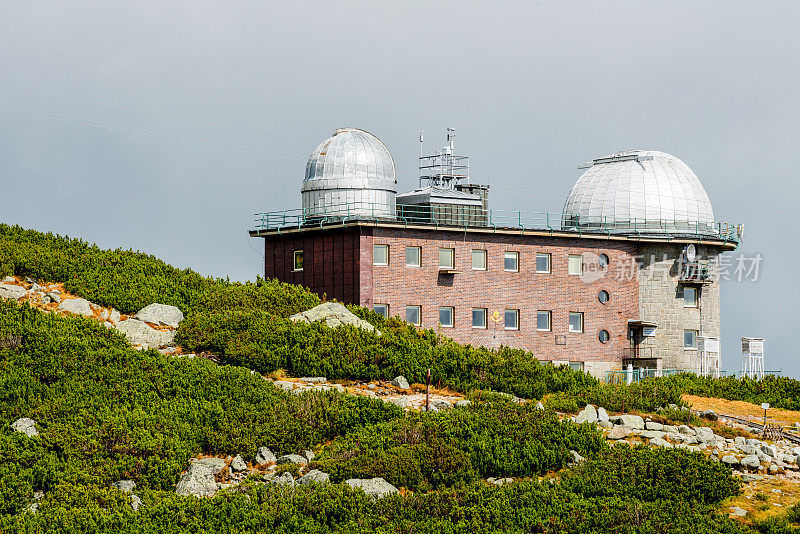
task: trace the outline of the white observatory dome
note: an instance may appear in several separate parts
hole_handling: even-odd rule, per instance
[[[714,217],[709,197],[697,177],[683,161],[669,154],[657,151],[635,150],[620,152],[594,160],[580,167],[589,167],[574,185],[565,203],[563,225],[567,228],[610,230],[618,232],[677,233],[713,233]]]
[[[354,128],[342,128],[336,130],[331,137],[322,142],[309,157],[302,189],[303,206],[305,217],[327,217],[358,216],[395,217],[396,174],[393,158],[384,144],[377,138],[366,131]]]

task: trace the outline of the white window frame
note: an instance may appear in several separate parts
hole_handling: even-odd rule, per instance
[[[404,264],[408,267],[421,267],[421,248],[422,247],[418,246],[406,245],[405,259],[406,263]],[[416,263],[409,263],[408,254],[410,249],[416,249],[417,254]]]
[[[487,254],[487,250],[483,249],[472,249],[472,270],[479,270],[483,271],[487,270],[488,264]],[[476,267],[475,262],[475,257],[476,253],[480,253],[483,259],[483,267]]]
[[[568,329],[570,333],[583,333],[585,328],[584,319],[584,312],[578,312],[570,311],[568,318]],[[580,318],[580,330],[574,330],[572,324],[572,317],[577,314]]]
[[[568,257],[568,275],[579,276],[583,274],[583,256],[579,254],[569,254]],[[579,272],[574,272],[573,268],[573,260],[577,259],[580,263]]]
[[[684,350],[697,350],[697,343],[698,331],[696,330],[688,329],[684,331],[684,335],[683,346]],[[686,334],[692,332],[694,341],[693,345],[689,346],[686,345]]]
[[[292,255],[293,261],[292,267],[293,267],[292,271],[295,272],[300,272],[304,270],[304,253],[302,249],[298,250],[294,250]],[[298,269],[297,266],[297,261],[298,253],[303,259],[303,266]]]
[[[406,322],[415,326],[421,326],[422,324],[421,305],[406,305],[405,310],[406,308],[406,315],[405,313]],[[417,311],[418,322],[415,323],[408,321],[408,312],[410,308],[415,308]]]
[[[682,286],[682,295],[684,303],[684,308],[697,308],[699,305],[699,292],[697,288],[692,286]],[[687,303],[686,298],[686,293],[687,289],[694,292],[694,299],[693,303]]]
[[[471,318],[472,328],[475,329],[487,329],[488,317],[488,308],[472,308]],[[483,315],[483,326],[475,326],[475,312],[481,311]]]
[[[505,309],[503,318],[504,320],[504,330],[520,330],[520,309]],[[515,318],[515,326],[511,327],[506,325],[506,315],[510,312],[514,312]]]
[[[373,244],[373,265],[384,266],[389,265],[389,244]],[[383,248],[386,252],[386,263],[381,262],[377,262],[375,258],[375,250]]]
[[[537,318],[536,323],[537,331],[544,332],[552,332],[552,311],[548,310],[537,310]],[[539,314],[546,314],[548,319],[548,327],[545,329],[539,327]]]
[[[439,259],[438,261],[439,265],[439,269],[455,269],[455,249],[448,247],[439,247]],[[449,250],[450,256],[450,265],[442,265],[442,253]]]
[[[552,262],[552,254],[548,253],[536,253],[536,272],[538,273],[547,274],[551,273],[552,267],[551,268]],[[539,257],[546,257],[547,261],[547,270],[539,270]]]
[[[515,251],[504,251],[503,267],[505,272],[519,272],[520,268],[520,257],[519,252]],[[506,259],[514,257],[515,263],[515,268],[511,269],[506,268]]]
[[[454,307],[448,306],[439,306],[439,326],[443,328],[454,328]],[[450,316],[450,324],[446,324],[441,322],[441,313],[444,309],[449,310]]]
[[[373,306],[373,311],[378,314],[386,318],[390,317],[389,316],[389,309],[390,309],[388,304],[374,303]],[[387,313],[383,314],[377,311],[375,307],[384,307],[386,312]]]
[[[569,368],[574,371],[583,371],[584,369],[584,362],[576,361],[569,361],[568,364]]]

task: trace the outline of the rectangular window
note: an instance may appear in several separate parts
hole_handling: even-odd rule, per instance
[[[569,255],[568,262],[568,275],[579,275],[583,274],[582,255]]]
[[[504,315],[504,328],[508,330],[519,330],[519,310],[515,309],[506,309]]]
[[[406,246],[406,266],[413,267],[421,267],[421,247],[415,246]]]
[[[583,312],[569,312],[569,332],[575,333],[579,333],[583,332]]]
[[[551,269],[551,254],[547,253],[537,253],[536,258],[536,272],[541,273],[550,273]]]
[[[386,304],[374,304],[373,307],[373,311],[378,314],[384,317],[384,318],[388,318],[389,314],[389,306]]]
[[[421,326],[421,307],[417,305],[407,305],[406,308],[406,321],[411,324],[417,326]]]
[[[453,327],[454,323],[454,307],[439,307],[439,323],[441,327]]]
[[[304,267],[304,257],[303,250],[295,250],[293,253],[293,271],[302,271]]]
[[[373,265],[389,265],[389,246],[384,244],[377,244],[373,246]]]
[[[573,361],[569,362],[569,367],[574,371],[583,371],[583,362],[571,362]]]
[[[519,272],[519,252],[505,252],[504,257],[504,270],[508,272]]]
[[[487,250],[476,250],[472,250],[472,270],[486,270],[487,266]]]
[[[684,349],[697,349],[697,330],[684,330]]]
[[[487,309],[483,308],[472,308],[472,328],[486,328],[487,320]]]
[[[684,307],[697,307],[698,303],[698,292],[697,288],[690,286],[684,286],[683,289]]]
[[[537,311],[537,331],[551,331],[551,311]]]
[[[454,248],[439,248],[439,269],[454,269]]]

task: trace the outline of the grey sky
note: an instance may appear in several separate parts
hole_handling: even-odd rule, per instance
[[[0,7],[0,221],[80,237],[105,247],[139,248],[178,266],[233,279],[251,279],[261,272],[260,241],[246,238],[254,212],[298,207],[305,159],[336,127],[355,126],[375,133],[395,155],[401,192],[415,186],[417,131],[425,129],[428,150],[443,144],[445,127],[456,126],[458,151],[470,155],[475,181],[491,181],[494,208],[559,212],[583,161],[628,147],[664,150],[686,161],[707,188],[718,220],[746,223],[746,237],[738,252],[764,256],[757,283],[723,283],[723,367],[739,369],[741,335],[766,337],[767,367],[800,376],[794,328],[797,318],[800,215],[795,157],[800,134],[800,2],[765,2],[406,2],[383,6],[377,2],[139,2],[7,2]]]

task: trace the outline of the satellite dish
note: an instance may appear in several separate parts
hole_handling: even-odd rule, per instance
[[[686,256],[688,261],[690,262],[694,262],[696,258],[696,248],[694,244],[689,244],[686,248]]]

